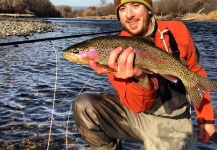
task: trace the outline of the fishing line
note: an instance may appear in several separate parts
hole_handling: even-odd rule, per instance
[[[90,36],[104,34],[108,34],[120,32],[121,31],[108,31],[108,32],[92,33],[83,34],[79,35],[70,35],[66,36],[54,37],[43,38],[39,39],[27,40],[18,41],[10,42],[0,43],[0,46],[17,45],[27,43],[41,42],[45,41],[56,40],[70,38],[75,38],[85,36]]]
[[[52,42],[52,41],[47,42],[51,45],[52,45],[52,46],[54,50],[56,62],[56,69],[55,73],[56,71],[55,79],[54,88],[53,99],[52,112],[50,122],[50,126],[49,133],[48,137],[47,150],[49,149],[51,137],[52,127],[53,122],[54,118],[54,110],[55,106],[56,94],[57,85],[58,75],[58,57],[56,49],[53,43]]]
[[[52,126],[54,118],[55,103],[56,97],[57,82],[58,80],[58,56],[57,51],[54,44],[53,45],[52,41],[47,42],[53,47],[55,55],[56,65],[56,71],[54,87],[53,99],[52,112],[50,121],[50,125],[48,139],[47,146],[47,150],[49,150],[51,138]],[[72,114],[72,109],[73,105],[71,105],[70,110],[68,114],[66,128],[66,150],[68,150],[68,129],[69,125],[67,124],[69,124],[70,114]],[[95,71],[93,71],[91,75],[88,80],[87,80],[85,84],[79,92],[76,97],[79,97],[82,92],[87,85],[90,80],[94,74]]]
[[[65,135],[66,133],[65,137],[66,135],[65,141],[66,139],[66,150],[68,150],[68,126],[69,122],[70,114],[72,114],[72,109],[73,105],[71,104],[70,110],[68,114],[68,116],[66,128],[66,132]],[[77,96],[77,100],[78,99],[80,95],[88,83],[94,74],[95,72],[94,70],[91,75],[88,80],[87,80],[85,84],[77,95],[76,98]]]

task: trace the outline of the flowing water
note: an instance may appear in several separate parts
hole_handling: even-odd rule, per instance
[[[54,99],[54,94],[55,82],[58,84],[56,89],[54,114],[50,143],[50,149],[66,149],[66,131],[68,116],[72,103],[92,73],[92,70],[87,66],[75,64],[68,61],[62,57],[62,51],[66,48],[71,45],[90,38],[97,37],[96,36],[86,36],[75,38],[71,38],[59,40],[39,42],[35,43],[6,46],[0,46],[0,137],[0,149],[33,149],[42,150],[47,148],[52,110]],[[117,20],[89,20],[67,19],[62,19],[48,18],[54,24],[56,31],[51,33],[37,34],[30,37],[8,37],[4,39],[0,39],[0,43],[50,37],[72,35],[76,35],[90,33],[96,33],[121,30],[121,26]],[[217,82],[217,27],[217,22],[185,22],[189,28],[197,46],[204,58],[204,64],[209,78],[213,81]],[[82,92],[88,92],[97,93],[101,92],[108,93],[114,92],[105,75],[100,75],[94,74]],[[72,114],[70,114],[67,141],[69,149],[77,150],[84,149],[89,149],[88,145],[81,137],[76,127],[72,118]],[[214,135],[207,144],[197,143],[197,150],[212,150],[217,149],[217,127]],[[123,146],[125,150],[133,150],[142,148],[142,143],[137,143],[124,141]],[[217,89],[211,93],[211,100],[214,108],[216,121],[217,121]],[[193,111],[193,121],[197,131],[196,118]],[[56,60],[55,49],[57,52],[58,64],[56,65]],[[56,80],[56,66],[58,72],[57,81]]]

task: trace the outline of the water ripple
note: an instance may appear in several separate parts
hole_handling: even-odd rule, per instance
[[[56,57],[54,53],[54,47],[58,53],[58,75],[57,86],[54,115],[54,120],[52,128],[51,145],[51,149],[65,149],[65,139],[66,123],[72,102],[83,87],[93,71],[87,66],[72,63],[63,58],[62,54],[62,50],[75,43],[91,38],[96,36],[88,36],[86,37],[75,38],[53,41],[54,46],[48,42],[43,42],[19,45],[18,47],[10,46],[0,47],[0,75],[0,148],[11,149],[45,149],[47,145],[48,134],[52,109],[54,88],[56,69]],[[217,44],[217,28],[214,28],[217,24],[216,22],[185,22],[191,32],[196,44],[204,58],[204,66],[210,79],[217,82]],[[121,28],[117,20],[87,20],[65,19],[50,19],[53,23],[58,24],[59,29],[55,32],[35,35],[29,39],[77,34],[92,33],[108,31],[107,29],[116,30]],[[102,75],[98,75],[95,73],[88,84],[83,90],[83,92],[96,93],[101,92],[110,93],[114,91],[106,76]],[[69,147],[72,149],[85,147],[88,148],[87,144],[81,137],[76,127],[72,118],[72,114],[70,114],[69,129]],[[213,149],[217,147],[216,138],[216,132],[208,144],[203,144],[199,142],[197,148],[200,149]],[[132,150],[141,147],[141,143],[125,141],[123,143],[125,149]],[[215,118],[217,118],[217,90],[211,93],[211,100],[213,104],[215,112]],[[10,37],[1,40],[2,42],[19,40],[25,40],[25,37]],[[196,118],[193,114],[193,121],[196,125]]]

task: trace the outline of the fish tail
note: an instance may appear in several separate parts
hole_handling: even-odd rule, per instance
[[[198,83],[193,87],[189,86],[186,86],[186,90],[188,94],[188,96],[190,99],[194,104],[197,108],[199,108],[202,100],[203,100],[203,97],[205,93],[213,90],[216,88],[217,88],[217,84],[213,82],[208,79],[196,74],[198,79]]]

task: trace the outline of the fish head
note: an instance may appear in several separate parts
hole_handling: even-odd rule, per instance
[[[85,44],[78,43],[80,44],[76,44],[69,47],[63,51],[63,56],[68,60],[76,63],[85,64],[89,64],[90,59],[91,60],[95,62],[98,62],[99,58],[98,51],[97,53],[97,48],[90,46],[85,46]]]

